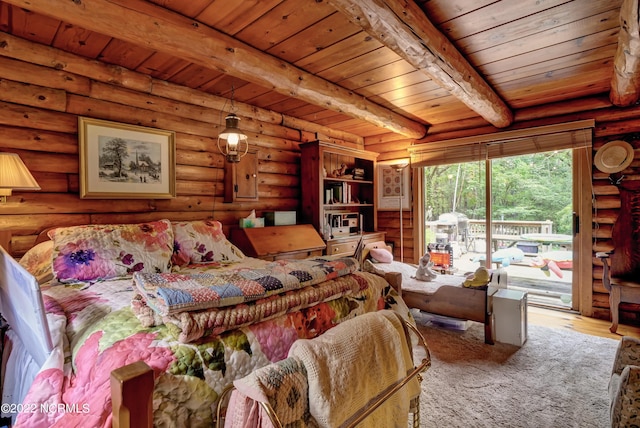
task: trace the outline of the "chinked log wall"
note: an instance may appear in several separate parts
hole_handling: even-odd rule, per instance
[[[624,172],[626,180],[640,180],[640,107],[622,108],[613,107],[606,96],[598,96],[563,104],[552,104],[541,107],[520,110],[516,116],[517,123],[511,129],[533,127],[594,118],[595,124],[592,155],[607,142],[620,139],[627,141],[636,149],[635,161]],[[593,214],[593,244],[591,249],[593,266],[592,273],[592,316],[609,320],[609,296],[603,285],[602,278],[602,262],[594,256],[596,252],[613,250],[614,246],[611,238],[613,225],[617,218],[620,210],[620,198],[618,188],[611,184],[607,174],[600,172],[592,165]],[[420,142],[447,140],[501,131],[480,121],[468,120],[457,124],[465,129],[457,129],[449,124],[437,125],[431,128],[429,136]],[[383,146],[386,150],[381,159],[389,159],[406,156],[406,141],[389,141],[368,139],[364,142],[368,150],[380,151]],[[387,237],[398,237],[398,213],[387,212],[378,216],[378,227],[387,232]],[[622,303],[620,307],[621,319],[640,323],[640,305]],[[407,259],[407,236],[411,237],[414,224],[405,212],[403,219],[405,242],[405,259]],[[414,206],[413,211],[418,208]]]
[[[253,202],[223,203],[224,185],[224,159],[217,149],[217,133],[224,122],[223,99],[187,88],[163,82],[135,72],[89,60],[0,32],[0,150],[18,153],[43,189],[37,192],[15,192],[4,205],[0,204],[0,230],[12,232],[12,254],[19,256],[32,246],[38,233],[47,227],[97,223],[137,222],[165,218],[176,220],[214,218],[222,221],[227,230],[253,209],[260,215],[263,211],[282,210],[298,210],[300,198],[300,155],[298,143],[315,139],[317,133],[330,136],[333,141],[362,148],[362,138],[236,102],[237,113],[243,118],[241,125],[248,134],[251,147],[258,150],[259,199]],[[79,199],[78,116],[80,116],[176,131],[176,198],[160,200],[136,199]]]

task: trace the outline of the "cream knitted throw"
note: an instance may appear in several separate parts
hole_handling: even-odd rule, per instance
[[[298,340],[292,345],[288,356],[299,358],[306,368],[309,386],[309,406],[311,415],[321,427],[329,427],[333,428],[343,426],[356,411],[369,403],[387,387],[403,377],[414,367],[403,324],[396,312],[384,310],[358,316],[337,326],[320,336],[310,340]],[[366,419],[359,427],[407,427],[410,399],[418,395],[421,389],[415,378]]]

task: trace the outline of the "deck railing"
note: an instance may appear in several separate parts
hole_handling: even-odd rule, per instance
[[[521,236],[527,234],[552,234],[553,221],[547,220],[545,221],[492,221],[492,249],[495,251],[501,248],[515,245],[519,241]],[[484,220],[469,220],[467,235],[464,243],[469,251],[476,248],[475,240],[484,240],[486,236],[486,225]],[[532,244],[537,248],[538,244]]]
[[[483,251],[477,248],[484,248],[483,242],[486,238],[486,225],[485,220],[468,220],[464,229],[464,223],[456,225],[447,222],[443,223],[438,221],[428,222],[427,225],[430,231],[434,234],[436,242],[456,242],[461,246],[465,247],[468,251]],[[531,234],[553,234],[553,222],[549,220],[539,221],[528,221],[496,220],[492,222],[492,247],[494,250],[513,245],[520,240],[522,235]]]
[[[497,239],[503,238],[506,239],[519,237],[520,235],[534,233],[545,234],[549,234],[553,233],[553,222],[549,220],[541,221],[522,221],[494,220],[492,223],[492,238]],[[468,220],[468,233],[471,238],[483,238],[486,234],[486,224],[485,220]]]

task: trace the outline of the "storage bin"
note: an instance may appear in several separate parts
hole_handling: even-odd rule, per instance
[[[521,250],[525,253],[534,253],[532,254],[538,253],[538,244],[536,243],[524,242],[517,242],[516,247]]]
[[[296,211],[276,211],[274,212],[264,212],[265,224],[267,226],[296,225]]]
[[[417,324],[424,325],[432,325],[436,327],[440,327],[453,330],[460,330],[462,331],[467,330],[470,325],[470,321],[429,313],[414,308],[410,310]]]
[[[527,292],[522,292],[514,290],[500,289],[492,296],[495,331],[495,338],[497,342],[510,344],[518,346],[522,346],[527,341]]]

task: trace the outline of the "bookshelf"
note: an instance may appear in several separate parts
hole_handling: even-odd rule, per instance
[[[342,250],[333,250],[346,254],[360,238],[372,238],[371,234],[377,231],[376,183],[375,178],[377,153],[345,147],[321,141],[314,141],[300,144],[301,151],[302,203],[302,221],[313,225],[327,243],[327,253],[331,255],[331,250],[339,247]],[[374,237],[378,240],[384,240],[384,234],[376,233]]]

